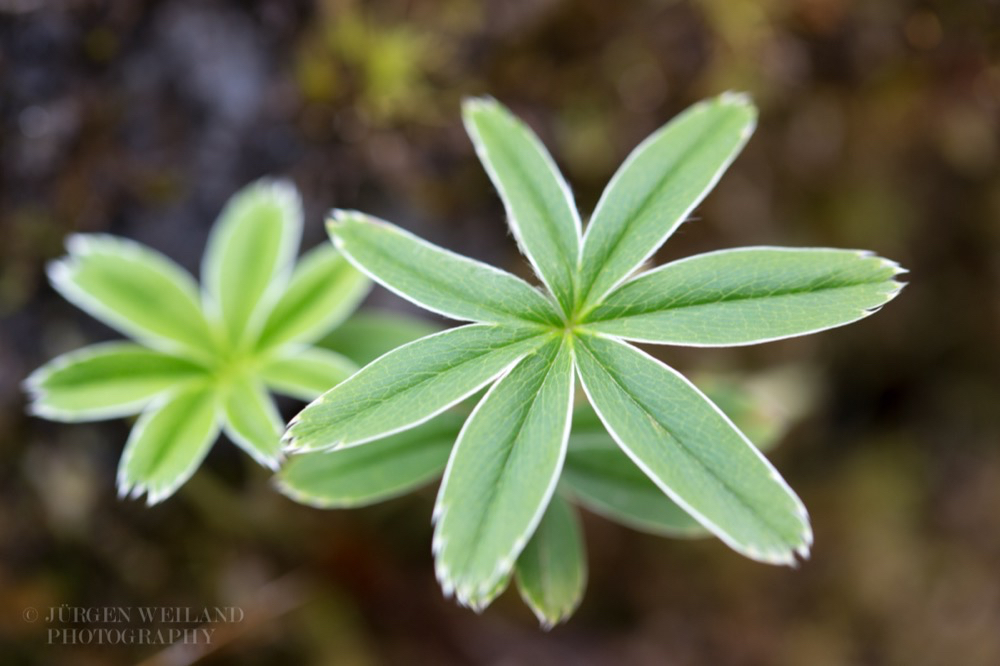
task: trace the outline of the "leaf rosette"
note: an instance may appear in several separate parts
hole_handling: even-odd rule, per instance
[[[698,255],[635,274],[709,192],[752,134],[757,111],[746,96],[729,93],[694,105],[642,142],[616,171],[584,231],[571,192],[542,143],[526,125],[493,99],[466,100],[463,119],[478,155],[505,205],[510,230],[543,286],[539,289],[507,272],[435,246],[388,222],[354,211],[334,210],[327,228],[336,247],[355,267],[389,290],[422,307],[466,324],[413,341],[380,357],[314,401],[292,421],[284,438],[287,452],[326,457],[332,472],[312,475],[294,456],[279,481],[288,494],[324,506],[355,506],[345,488],[361,469],[368,484],[384,478],[395,493],[443,472],[433,516],[436,572],[445,593],[478,611],[488,605],[516,575],[521,594],[546,627],[569,617],[582,597],[587,563],[570,499],[639,529],[680,536],[711,533],[740,554],[764,563],[790,565],[808,556],[813,537],[806,509],[778,472],[723,411],[681,374],[631,343],[701,346],[748,345],[817,332],[866,318],[899,293],[898,265],[860,250],[749,247]],[[420,465],[408,462],[420,447],[386,447],[382,439],[433,426],[435,417],[486,387],[453,444],[440,437]],[[573,428],[576,379],[593,411],[578,411]]]
[[[302,231],[302,212],[298,192],[289,182],[260,180],[232,196],[213,227],[202,263],[202,287],[179,265],[155,250],[123,238],[99,234],[73,235],[67,242],[68,255],[49,265],[50,282],[61,295],[84,311],[135,341],[97,344],[64,354],[35,371],[25,382],[34,414],[56,421],[79,422],[138,415],[120,462],[117,485],[121,496],[141,497],[152,505],[169,497],[194,473],[221,432],[262,465],[276,470],[283,458],[280,441],[284,425],[269,391],[308,401],[353,373],[358,366],[343,354],[313,345],[350,315],[371,286],[328,242],[311,251],[295,264]]]

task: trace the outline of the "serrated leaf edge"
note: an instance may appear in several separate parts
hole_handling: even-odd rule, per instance
[[[182,485],[188,481],[201,464],[204,458],[217,441],[224,416],[221,412],[220,406],[216,404],[214,411],[215,416],[212,428],[214,434],[208,439],[209,443],[202,454],[194,456],[187,466],[169,483],[161,487],[154,488],[143,482],[133,482],[129,480],[126,471],[127,466],[132,457],[135,443],[139,441],[149,422],[144,418],[148,413],[151,419],[153,414],[167,405],[180,391],[173,391],[162,395],[143,410],[136,424],[132,429],[119,462],[116,478],[117,492],[119,499],[137,499],[146,494],[146,505],[150,507],[162,502],[174,494]]]

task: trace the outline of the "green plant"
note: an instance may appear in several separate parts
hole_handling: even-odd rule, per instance
[[[316,248],[295,265],[303,225],[299,194],[289,182],[259,181],[238,192],[228,203],[212,230],[202,265],[202,290],[185,270],[160,253],[129,240],[106,235],[74,235],[67,242],[68,256],[49,265],[50,282],[65,298],[98,319],[138,341],[101,343],[62,355],[35,371],[26,381],[33,413],[48,419],[77,422],[141,414],[130,435],[118,468],[119,495],[137,497],[145,493],[150,505],[167,498],[192,475],[221,431],[262,465],[276,470],[282,457],[280,441],[284,423],[266,389],[307,401],[351,374],[357,368],[346,356],[311,345],[348,316],[370,289],[370,281],[348,264],[329,243]]]
[[[378,456],[378,439],[418,426],[492,383],[464,424],[446,463],[440,446],[433,461],[420,468],[421,480],[445,466],[434,512],[436,573],[445,593],[478,610],[488,605],[516,574],[521,594],[543,623],[550,626],[571,614],[582,594],[586,564],[575,516],[556,487],[567,463],[566,497],[601,494],[572,477],[582,455],[592,476],[607,486],[653,488],[660,496],[658,520],[710,532],[743,555],[762,562],[789,565],[808,556],[812,535],[805,507],[766,459],[710,400],[675,370],[626,342],[705,346],[745,345],[811,333],[862,319],[899,291],[898,265],[865,252],[828,249],[745,248],[698,255],[632,276],[700,202],[751,135],[757,117],[755,107],[743,95],[729,94],[695,105],[641,143],[612,178],[584,233],[571,193],[539,139],[493,99],[467,100],[463,117],[478,154],[504,202],[512,232],[545,288],[544,293],[513,275],[434,246],[389,223],[356,212],[337,210],[327,226],[334,243],[350,262],[385,287],[433,312],[472,323],[419,339],[381,357],[313,402],[291,422],[284,441],[292,453],[330,451],[346,463],[329,471],[325,481],[334,486],[337,474],[364,472],[370,484],[387,477],[398,491],[410,474],[407,457]],[[597,416],[618,447],[575,447],[567,458],[576,374]],[[283,473],[285,492],[308,494],[310,484]],[[314,494],[314,504],[346,505],[345,497],[326,502]],[[617,507],[628,516],[630,504]]]

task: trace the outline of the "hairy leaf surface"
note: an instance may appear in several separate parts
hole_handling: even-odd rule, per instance
[[[535,533],[518,559],[516,567],[516,579],[521,596],[535,614],[544,628],[551,628],[569,618],[582,600],[587,578],[586,555],[578,519],[573,508],[559,496],[554,495]]]
[[[796,553],[806,558],[813,538],[804,506],[776,471],[731,422],[706,397],[677,372],[648,355],[617,340],[581,336],[577,354],[580,376],[592,405],[625,453],[674,501],[729,546],[752,559],[775,564],[794,564]]]
[[[574,306],[576,270],[580,246],[581,226],[578,213],[569,188],[548,152],[533,132],[504,107],[491,98],[468,99],[463,106],[465,124],[480,159],[504,202],[510,227],[522,250],[528,258],[536,273],[561,305],[564,314],[570,315]]]
[[[286,435],[287,447],[293,451],[321,450],[359,444],[388,435],[425,421],[475,392],[510,368],[521,358],[541,346],[543,339],[535,329],[484,325],[467,325],[417,340],[383,356],[314,401],[292,421]]]
[[[328,223],[328,229],[338,249],[375,280],[402,297],[433,311],[456,320],[495,323],[557,323],[559,317],[554,305],[537,290],[512,274],[451,252],[427,242],[387,222],[357,212],[336,211],[333,220]]]
[[[848,250],[763,248],[750,247],[702,254],[670,263],[631,280],[610,294],[587,318],[587,328],[642,342],[703,346],[727,346],[752,344],[811,333],[857,321],[873,313],[897,293],[901,285],[893,279],[900,271],[897,264],[866,253]]]
[[[627,158],[605,189],[586,230],[583,242],[578,300],[586,311],[642,264],[678,227],[711,189],[748,140],[756,124],[756,109],[746,96],[728,93],[692,106],[642,142]]]
[[[547,507],[561,472],[569,432],[573,379],[572,351],[569,342],[556,338],[528,357],[492,387],[473,412],[460,435],[448,464],[435,507],[434,548],[437,574],[446,594],[453,594],[461,604],[482,609],[499,593]]]

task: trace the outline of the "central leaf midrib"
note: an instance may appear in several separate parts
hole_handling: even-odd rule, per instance
[[[180,301],[169,296],[158,298],[157,305],[161,311],[170,310],[176,315],[172,322],[180,327],[164,330],[159,319],[147,317],[145,322],[138,321],[130,314],[123,314],[119,310],[105,306],[101,301],[100,306],[115,316],[123,317],[128,323],[140,327],[156,336],[203,350],[200,344],[204,340],[205,323],[204,316],[193,294],[161,273],[142,273],[149,268],[137,258],[130,260],[143,269],[136,272],[127,270],[120,271],[121,266],[111,262],[106,263],[106,275],[110,276],[122,293],[126,294],[125,304],[137,302],[146,303],[150,297],[150,293],[137,284],[137,274],[146,286],[152,286],[152,293],[156,294],[170,288],[183,299],[184,312],[175,307]],[[85,282],[88,276],[82,273],[87,267],[77,264],[77,281]],[[101,276],[99,272],[91,270],[91,274]],[[139,314],[146,314],[149,309],[144,309]],[[111,254],[112,258],[119,259],[117,255]],[[183,339],[176,334],[184,335]]]
[[[521,166],[521,161],[511,154],[505,143],[501,141],[495,144],[510,168],[524,185],[525,189],[529,194],[532,203],[543,223],[542,225],[553,244],[567,256],[571,254],[560,240],[561,236],[556,228],[553,219],[549,217],[552,213],[543,195],[535,185],[534,181]],[[566,285],[569,289],[569,304],[560,303],[564,310],[572,304],[574,298],[573,271],[563,263],[560,267],[561,277],[566,280]],[[498,175],[498,188],[505,190]],[[544,280],[543,274],[538,277]],[[538,270],[541,274],[541,265]],[[575,253],[579,252],[578,246]],[[560,300],[558,294],[556,300]],[[529,248],[525,247],[526,253]]]
[[[333,423],[349,423],[354,420],[360,418],[361,414],[379,406],[390,400],[395,400],[415,390],[427,382],[435,380],[443,373],[453,371],[488,355],[529,341],[535,338],[540,338],[543,334],[531,334],[519,339],[493,347],[483,353],[472,356],[446,368],[428,371],[413,375],[415,381],[401,388],[383,389],[383,395],[376,397],[371,397],[358,401],[362,406],[343,416]],[[324,424],[324,429],[331,424]]]
[[[727,295],[684,301],[682,296],[668,304],[651,304],[640,306],[631,306],[627,303],[616,303],[610,298],[596,308],[587,319],[588,322],[598,322],[626,318],[703,306],[727,303],[735,303],[789,296],[816,294],[864,286],[874,286],[885,280],[860,280],[855,282],[847,282],[830,286],[781,288],[764,293],[739,294]]]
[[[172,447],[160,445],[152,457],[150,463],[147,468],[150,480],[159,474],[161,465],[164,464]],[[195,394],[195,390],[187,393],[179,393],[175,397],[164,404],[158,411],[158,415],[162,415],[168,408],[173,407],[185,399],[191,399]],[[174,419],[172,426],[165,431],[170,436],[160,441],[176,441],[175,435],[183,431],[184,427],[183,423],[185,419]],[[147,493],[150,488],[150,483],[146,483]],[[201,391],[201,393],[207,393],[207,391]],[[155,414],[151,420],[156,418]]]
[[[503,461],[496,482],[492,484],[488,490],[486,505],[482,513],[483,517],[476,525],[472,541],[473,547],[464,559],[463,568],[467,568],[479,552],[478,545],[485,526],[492,521],[488,519],[496,509],[496,498],[508,477],[507,470],[511,458],[520,438],[525,424],[538,403],[538,396],[546,384],[562,350],[561,346],[553,356],[547,367],[531,402],[518,422],[515,435],[503,457]]]
[[[664,171],[656,186],[650,190],[626,217],[627,221],[622,227],[620,233],[615,237],[607,251],[603,255],[600,265],[586,286],[581,285],[580,292],[582,296],[581,304],[585,304],[590,297],[594,286],[606,271],[611,259],[635,222],[645,211],[657,194],[664,188],[666,181],[677,173],[690,155],[705,144],[705,138],[713,133],[710,128],[703,130],[675,160],[668,169]]]
[[[685,444],[681,439],[677,437],[646,408],[636,395],[625,387],[603,362],[585,344],[581,345],[597,364],[628,399],[670,437],[676,443],[683,453],[695,462],[726,492],[740,504],[765,527],[778,537],[779,542],[784,542],[782,531],[774,526],[770,521],[757,511],[753,507],[746,499],[723,479]]]
[[[554,554],[548,543],[548,534],[544,532],[536,533],[540,538],[538,546],[538,563],[541,580],[551,580],[556,576],[552,575],[559,570],[554,559]],[[542,597],[546,605],[550,607],[554,605],[556,592],[549,586],[542,584]],[[539,529],[545,522],[547,517],[543,513],[542,522],[539,526]],[[547,511],[553,510],[551,502]],[[553,521],[555,517],[553,514]]]
[[[471,303],[477,306],[506,316],[518,322],[526,322],[540,324],[549,324],[553,322],[545,319],[542,313],[533,312],[534,304],[526,304],[525,310],[514,310],[494,301],[483,304],[483,302],[470,301],[466,293],[453,287],[450,282],[445,280],[432,271],[428,273],[422,272],[411,263],[401,261],[396,257],[374,244],[368,242],[367,246],[369,250],[388,263],[393,264],[402,268],[419,282],[424,282],[444,292],[449,296],[460,302]],[[529,284],[523,283],[529,289],[533,289]],[[529,318],[529,315],[536,315],[535,319]],[[509,276],[517,280],[516,276]],[[544,300],[544,296],[539,295]]]

